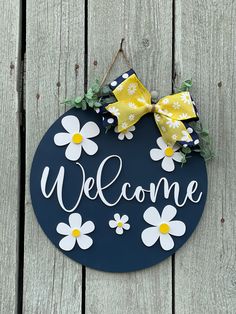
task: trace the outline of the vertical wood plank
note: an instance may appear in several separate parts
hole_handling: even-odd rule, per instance
[[[1,143],[0,148],[0,173],[1,177],[0,194],[0,210],[1,214],[0,225],[0,276],[1,280],[0,289],[0,313],[15,313],[17,304],[17,286],[18,264],[18,228],[19,206],[19,117],[19,113],[18,76],[20,69],[19,48],[20,50],[19,37],[19,32],[20,10],[19,1],[13,0],[0,2],[0,62],[0,123],[1,127],[0,138]]]
[[[236,116],[235,109],[235,99],[236,61],[235,57],[236,35],[236,2],[227,0],[217,1],[184,1],[176,0],[175,55],[176,79],[177,83],[189,77],[193,77],[193,96],[200,109],[201,118],[209,129],[213,139],[213,143],[216,153],[216,159],[208,163],[209,186],[207,205],[201,222],[196,232],[184,247],[176,254],[175,263],[175,295],[176,313],[235,313],[236,307],[236,271],[235,267],[236,251],[235,241],[236,233],[236,213],[235,209],[236,197],[235,191],[236,179],[235,175],[236,151],[234,144],[236,136],[235,125]]]
[[[25,221],[25,247],[24,270],[24,288],[23,313],[81,313],[81,288],[82,282],[81,265],[77,264],[60,253],[47,238],[37,223],[31,204],[29,192],[29,176],[32,159],[39,141],[50,126],[65,109],[61,104],[66,97],[73,97],[78,93],[83,92],[84,80],[84,0],[55,0],[51,1],[41,0],[33,0],[27,2],[27,22],[26,89],[26,177],[27,187]]]
[[[89,58],[88,62],[89,82],[91,82],[96,78],[101,78],[107,70],[113,56],[119,48],[121,39],[125,37],[124,48],[135,70],[144,83],[150,90],[158,88],[161,96],[171,92],[172,80],[172,1],[127,1],[105,2],[89,0],[88,13],[88,46]],[[99,272],[86,268],[86,313],[101,313],[105,314],[126,313],[132,314],[145,313],[171,313],[172,303],[172,280],[171,258],[154,267],[136,273],[122,274],[115,274]],[[120,59],[111,71],[110,80],[121,74],[126,68]]]

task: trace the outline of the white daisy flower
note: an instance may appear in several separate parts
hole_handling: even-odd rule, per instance
[[[138,97],[138,101],[144,103],[146,103],[146,101],[144,97],[140,97],[139,99]]]
[[[154,117],[157,123],[158,122],[162,119],[161,118],[159,114],[154,114]]]
[[[61,146],[68,145],[66,149],[65,154],[66,158],[72,161],[75,161],[79,159],[81,155],[82,149],[89,155],[93,155],[97,152],[98,148],[97,144],[89,139],[97,136],[100,132],[100,130],[96,123],[90,121],[85,124],[80,131],[80,123],[79,119],[75,116],[71,115],[66,115],[61,121],[62,125],[67,132],[66,134],[65,132],[57,133],[54,137],[54,142],[57,146]]]
[[[163,132],[166,132],[166,129],[163,125],[161,128]]]
[[[65,235],[59,243],[59,246],[62,250],[67,251],[71,251],[74,247],[77,241],[78,246],[82,249],[85,250],[89,248],[93,243],[93,242],[92,238],[87,235],[88,234],[94,231],[95,227],[94,223],[92,221],[88,221],[83,224],[82,223],[82,218],[80,214],[76,213],[72,213],[69,217],[69,225],[66,224],[62,222],[57,225],[56,230],[59,234],[64,235]]]
[[[133,136],[132,132],[135,131],[135,126],[131,126],[131,127],[121,132],[118,131],[118,127],[115,127],[114,131],[117,133],[119,133],[118,138],[120,140],[124,140],[126,138],[129,140],[133,138]]]
[[[168,172],[172,172],[175,168],[175,166],[174,161],[179,162],[183,161],[182,160],[182,154],[178,151],[180,148],[180,146],[176,144],[172,147],[168,146],[164,141],[162,137],[159,137],[156,141],[159,148],[155,148],[150,150],[150,156],[152,160],[157,161],[163,159],[161,165],[162,169]]]
[[[174,102],[172,106],[174,109],[178,109],[182,106],[177,102]]]
[[[130,114],[128,117],[129,120],[132,121],[135,119],[135,115],[134,114]]]
[[[122,129],[126,129],[128,126],[129,125],[125,122],[124,122],[121,124],[122,128]]]
[[[128,87],[128,94],[131,95],[132,95],[136,92],[137,88],[137,83],[130,83]]]
[[[136,109],[137,107],[134,103],[130,102],[129,104],[128,102],[128,106],[132,109]]]
[[[182,135],[183,135],[181,139],[181,141],[190,142],[192,141],[191,137],[187,131],[182,131]]]
[[[188,92],[184,92],[183,94],[182,92],[181,98],[184,103],[191,104],[192,102],[190,96]]]
[[[119,109],[115,107],[111,107],[107,109],[110,113],[117,117],[120,115]]]
[[[161,216],[158,211],[155,207],[149,207],[144,213],[143,217],[146,222],[152,226],[147,228],[142,232],[141,237],[142,241],[145,246],[149,247],[153,246],[160,238],[160,244],[163,250],[168,251],[174,248],[174,242],[171,236],[175,236],[179,237],[184,235],[186,231],[186,225],[182,221],[176,220],[171,220],[176,216],[177,212],[176,208],[170,205],[166,205],[163,210]]]
[[[169,99],[168,98],[164,98],[162,101],[162,102],[164,105],[169,103]]]
[[[130,224],[127,223],[129,219],[130,218],[126,215],[124,215],[120,216],[117,212],[114,216],[114,220],[110,220],[109,222],[109,226],[112,228],[116,228],[116,233],[120,235],[123,234],[123,230],[129,230],[130,228]]]
[[[176,120],[169,119],[166,123],[170,128],[175,128],[173,129],[178,128],[179,128],[180,124],[180,121]]]
[[[179,118],[180,120],[189,119],[189,115],[187,113],[183,113],[179,115]]]

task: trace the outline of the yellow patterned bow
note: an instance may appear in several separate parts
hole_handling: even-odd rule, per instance
[[[113,92],[117,100],[117,102],[109,104],[105,109],[118,118],[118,131],[121,132],[127,129],[138,122],[141,117],[148,113],[153,112],[154,114],[155,121],[159,129],[164,140],[168,145],[173,146],[178,141],[183,141],[188,142],[192,141],[192,137],[191,137],[182,121],[197,117],[189,92],[182,92],[161,98],[156,104],[151,104],[151,95],[139,80],[135,74],[132,74],[114,89]]]

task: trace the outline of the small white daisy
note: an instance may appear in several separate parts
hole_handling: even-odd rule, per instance
[[[162,137],[159,137],[156,142],[159,148],[155,148],[150,150],[150,156],[152,160],[157,161],[163,159],[161,165],[162,169],[168,172],[172,172],[175,168],[175,166],[174,161],[179,162],[183,161],[182,160],[182,154],[178,151],[180,148],[180,146],[176,144],[172,147],[167,145],[164,141]]]
[[[129,125],[125,122],[124,121],[121,125],[122,129],[126,129],[128,126]]]
[[[129,230],[130,228],[130,224],[127,223],[129,219],[130,218],[126,215],[124,215],[120,216],[117,212],[114,216],[114,220],[110,220],[109,222],[109,226],[112,228],[116,228],[116,233],[120,235],[123,234],[123,230]]]
[[[181,96],[181,98],[184,103],[191,104],[192,103],[189,92],[183,92]]]
[[[129,101],[128,106],[132,109],[136,109],[137,107],[134,103],[130,102]]]
[[[137,83],[130,83],[128,87],[128,94],[131,95],[132,95],[136,92],[137,88]]]
[[[162,101],[162,102],[164,105],[169,103],[169,99],[168,98],[164,98]]]
[[[133,138],[133,136],[132,132],[135,131],[135,126],[131,126],[131,127],[121,132],[118,131],[118,127],[115,127],[114,131],[117,133],[119,133],[118,138],[120,140],[124,140],[126,138],[129,140]]]
[[[183,135],[181,139],[181,141],[190,142],[192,141],[192,139],[188,132],[186,131],[182,131],[182,135]]]
[[[146,101],[144,97],[141,97],[137,99],[139,102],[146,103]]]
[[[147,228],[141,233],[141,239],[145,246],[149,247],[153,246],[160,238],[160,244],[163,250],[168,251],[174,248],[174,242],[171,236],[175,236],[179,237],[184,235],[186,231],[186,225],[182,221],[176,220],[171,220],[176,216],[177,212],[176,208],[171,205],[166,205],[163,210],[161,216],[156,208],[152,206],[147,209],[144,213],[143,217],[146,222],[152,226]]]
[[[155,121],[158,122],[162,119],[161,118],[159,114],[154,114]]]
[[[162,125],[161,130],[164,132],[166,132],[166,128],[163,126]]]
[[[112,114],[117,117],[120,115],[119,109],[113,106],[114,107],[109,107],[107,110]]]
[[[97,144],[89,139],[97,136],[100,132],[100,130],[96,123],[91,121],[86,123],[80,130],[80,121],[76,116],[68,115],[61,119],[62,125],[67,132],[66,134],[65,132],[57,133],[54,137],[54,142],[57,146],[61,146],[68,145],[66,149],[65,154],[66,158],[72,161],[75,161],[79,159],[81,155],[82,149],[89,155],[93,155],[97,152],[98,148]]]
[[[128,117],[129,120],[132,121],[135,119],[135,115],[134,114],[130,114]]]
[[[174,102],[172,106],[174,109],[178,109],[182,106],[177,102]]]
[[[178,128],[179,128],[180,124],[181,124],[180,121],[176,120],[169,119],[166,123],[170,128],[175,128],[173,129]]]
[[[179,115],[179,119],[182,120],[189,119],[189,115],[187,113],[183,113]]]
[[[80,214],[76,213],[72,213],[69,217],[69,225],[66,224],[62,222],[57,225],[56,230],[59,234],[64,235],[63,239],[60,240],[59,245],[60,248],[65,251],[71,251],[74,247],[77,241],[78,246],[82,249],[85,250],[89,248],[93,243],[93,242],[92,238],[87,235],[88,234],[94,231],[95,227],[94,223],[92,221],[88,221],[83,224],[82,223],[82,218]]]

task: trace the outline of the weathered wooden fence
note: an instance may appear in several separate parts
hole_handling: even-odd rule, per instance
[[[236,53],[236,2],[232,0],[154,0],[126,0],[107,1],[85,0],[21,0],[0,0],[0,140],[0,174],[1,178],[0,193],[0,313],[52,313],[131,314],[236,313],[236,195],[235,191],[236,181],[235,131],[236,111],[235,107]],[[207,205],[202,219],[195,233],[184,247],[173,257],[150,269],[128,274],[109,274],[82,267],[60,253],[48,240],[38,225],[32,209],[29,191],[29,173],[34,152],[43,134],[57,117],[66,110],[60,103],[67,97],[72,97],[83,92],[85,85],[95,78],[101,78],[118,48],[122,38],[125,38],[124,48],[136,71],[150,90],[158,88],[163,94],[171,93],[174,85],[187,78],[193,77],[193,95],[200,108],[201,117],[213,136],[213,144],[216,151],[216,159],[208,164],[209,190]],[[123,70],[121,59],[110,74],[113,78]]]

